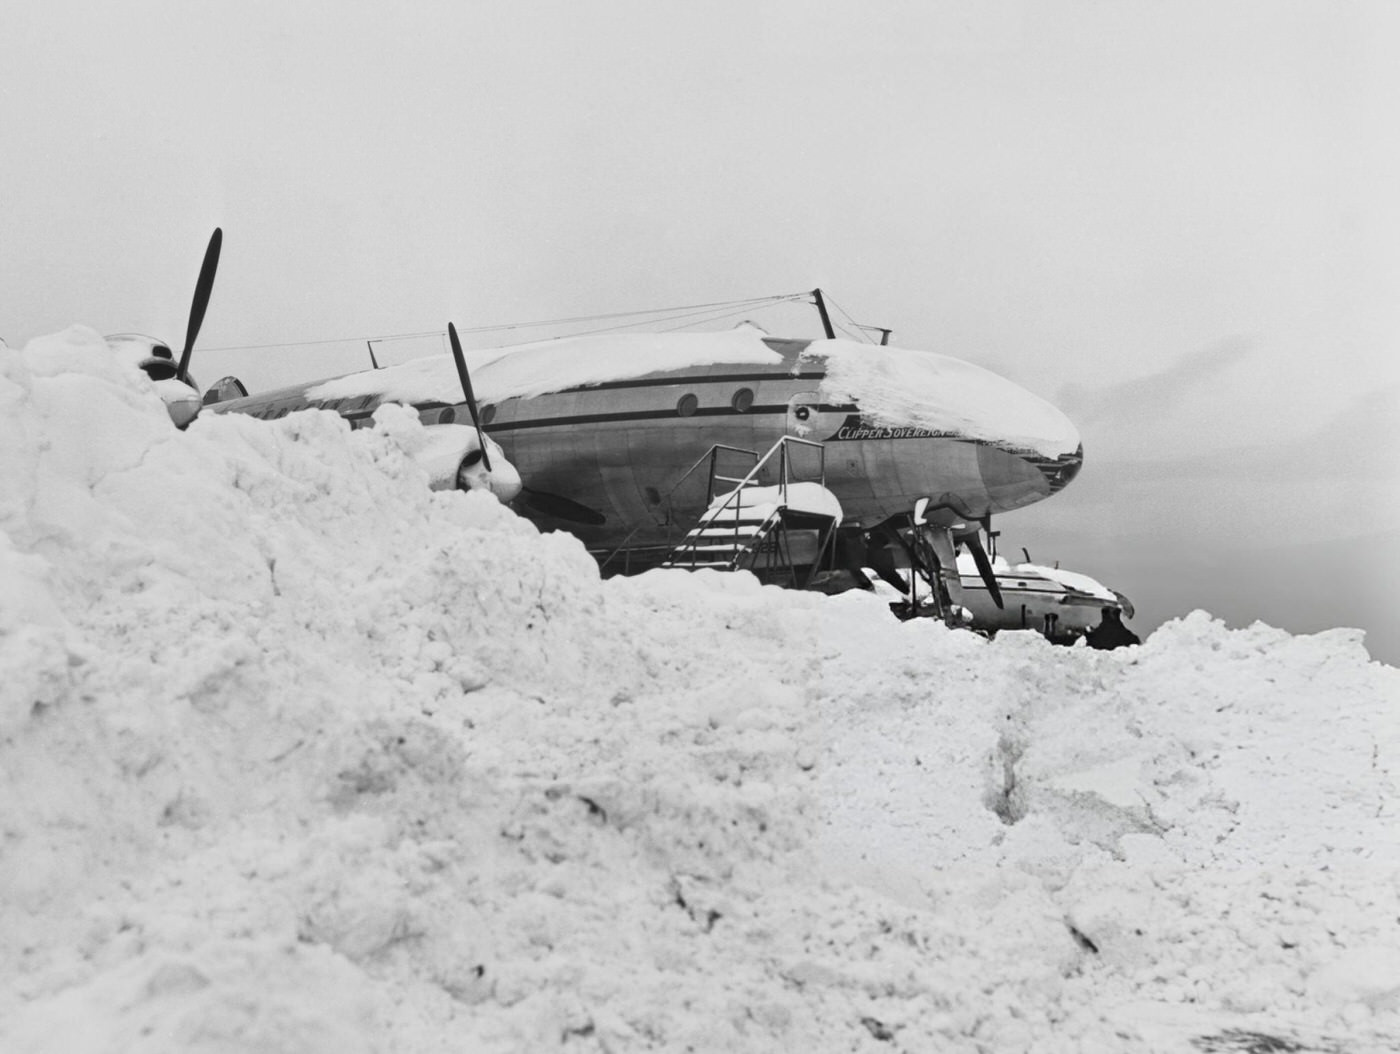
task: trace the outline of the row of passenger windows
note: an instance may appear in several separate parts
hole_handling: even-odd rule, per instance
[[[425,423],[447,424],[456,423],[458,416],[458,412],[454,407],[448,406],[435,411],[430,410],[420,413],[420,419]],[[492,404],[479,408],[480,421],[483,426],[491,424],[496,414],[496,408]],[[469,416],[464,422],[469,424]],[[436,417],[432,416],[436,411]]]
[[[737,390],[731,398],[730,405],[733,410],[739,413],[746,412],[752,407],[754,399],[754,393],[752,389],[742,388]],[[680,398],[676,405],[676,411],[679,417],[688,417],[694,415],[699,407],[699,399],[694,393],[687,393]]]
[[[377,396],[369,395],[368,396],[337,399],[300,405],[288,403],[280,405],[270,404],[251,415],[266,420],[278,419],[297,410],[309,408],[333,410],[342,413],[348,413],[367,408],[376,400]]]
[[[347,413],[365,409],[376,399],[375,395],[354,398],[338,399],[312,404],[315,408]],[[739,388],[731,397],[730,406],[735,412],[745,413],[753,406],[755,392],[749,388]],[[676,414],[681,417],[693,416],[699,408],[699,399],[694,393],[686,393],[676,403]],[[279,406],[269,405],[252,416],[268,420],[280,418],[300,407],[289,404]],[[480,419],[483,426],[490,425],[496,416],[496,408],[493,404],[480,407]],[[439,410],[436,422],[440,424],[453,423],[456,419],[456,410],[450,406]]]
[[[340,412],[349,412],[366,409],[377,400],[377,396],[369,395],[359,397],[335,399],[314,403],[317,408],[333,410]]]

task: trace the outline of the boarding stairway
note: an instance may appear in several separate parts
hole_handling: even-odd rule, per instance
[[[825,486],[825,447],[821,444],[784,435],[743,477],[718,473],[716,457],[711,458],[708,508],[661,565],[689,569],[750,570],[766,581],[799,586],[806,585],[831,546],[842,515],[838,500]],[[807,448],[816,455],[816,479],[795,479],[793,448]],[[732,488],[716,494],[720,485]],[[776,476],[776,483],[763,482]]]

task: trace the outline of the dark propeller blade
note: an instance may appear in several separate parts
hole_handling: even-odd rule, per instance
[[[974,531],[968,534],[961,535],[958,540],[964,543],[971,553],[975,562],[980,575],[998,609],[1004,609],[1003,598],[995,577],[989,558],[983,546],[978,532]]]
[[[210,299],[221,248],[222,236],[221,228],[216,228],[212,235],[203,260],[192,303],[187,329],[186,341],[180,358],[176,376],[180,381],[188,383],[188,367],[194,344],[201,326]]]
[[[587,525],[601,525],[607,522],[605,516],[595,509],[559,495],[523,486],[514,504],[540,515]]]
[[[483,465],[487,471],[492,471],[484,433],[480,421],[478,410],[464,356],[454,324],[449,322],[448,331],[454,359],[473,424],[478,433]]]
[[[867,535],[867,550],[865,554],[869,566],[880,578],[906,596],[910,593],[910,581],[900,572],[895,559],[894,546],[898,545],[908,554],[908,549],[897,530],[889,529],[885,524],[880,524],[870,530]],[[915,573],[911,564],[910,576]]]

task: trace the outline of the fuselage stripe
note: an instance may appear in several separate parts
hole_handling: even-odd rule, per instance
[[[673,407],[654,410],[560,416],[494,423],[482,426],[487,433],[506,432],[543,427],[614,423],[663,419],[684,420]],[[786,415],[789,409],[787,403],[751,407],[746,412],[730,407],[698,407],[689,417],[754,417],[768,415]],[[821,404],[812,408],[822,412],[851,412],[857,408],[849,405],[838,406]]]
[[[627,390],[637,388],[739,383],[755,383],[778,380],[822,380],[826,373],[809,371],[794,373],[778,371],[760,373],[704,374],[623,380],[576,386],[541,395],[573,395],[594,392]],[[262,417],[270,410],[278,417],[303,409],[331,409],[352,420],[370,417],[381,401],[355,411],[342,409],[337,405],[353,399],[307,399],[304,391],[282,400],[268,400],[260,405],[258,396],[247,399],[248,407],[211,404],[219,412],[234,411]],[[493,426],[502,429],[538,427],[550,423],[585,423],[593,421],[662,418],[673,415],[673,410],[639,412],[631,416],[624,414],[553,418],[546,422],[529,421]],[[423,412],[462,404],[429,399],[410,404],[416,410]],[[731,410],[699,409],[694,416],[709,416],[740,412]],[[500,405],[511,400],[482,400],[482,406]],[[768,407],[751,407],[745,413],[762,413],[773,409]],[[780,406],[777,412],[785,412],[786,406]],[[400,400],[386,399],[381,402],[396,402]]]

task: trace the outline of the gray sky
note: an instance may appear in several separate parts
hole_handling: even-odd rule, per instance
[[[1346,622],[1369,628],[1374,652],[1400,663],[1400,480],[1396,423],[1400,401],[1400,83],[1400,6],[1387,3],[641,3],[68,3],[8,7],[0,72],[0,128],[6,153],[0,205],[4,274],[0,335],[13,345],[72,324],[157,334],[179,346],[200,257],[214,225],[226,231],[221,270],[193,368],[203,381],[234,371],[256,386],[364,366],[363,343],[231,352],[219,348],[392,334],[784,293],[820,285],[859,320],[896,329],[896,343],[959,355],[1003,373],[1062,406],[1085,433],[1086,470],[1062,496],[1000,522],[1004,544],[1091,574],[1135,597],[1141,628],[1199,605],[1239,623],[1256,617],[1300,631]],[[787,316],[777,328],[815,336],[815,317]],[[389,358],[434,350],[407,342],[382,348]]]

